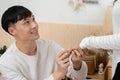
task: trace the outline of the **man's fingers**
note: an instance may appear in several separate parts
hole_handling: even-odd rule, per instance
[[[64,54],[67,53],[67,50],[63,51],[61,51],[59,55],[58,53],[58,57],[60,57]]]
[[[80,56],[80,54],[78,50],[75,50],[73,51],[76,56]]]
[[[69,62],[69,58],[67,58],[63,60],[62,63],[65,64]]]
[[[88,49],[86,48],[81,50],[83,51],[85,55],[88,53]]]
[[[70,49],[67,49],[68,53],[71,53],[73,49],[72,48],[68,48]]]
[[[59,54],[58,55],[56,58],[58,59],[56,60],[62,61],[67,58],[69,58],[70,54],[71,56],[71,51],[70,53],[67,49],[66,51],[63,51]]]

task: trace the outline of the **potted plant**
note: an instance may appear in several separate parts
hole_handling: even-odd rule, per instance
[[[6,52],[7,46],[5,45],[1,48],[0,49],[0,55],[4,54],[5,50]]]

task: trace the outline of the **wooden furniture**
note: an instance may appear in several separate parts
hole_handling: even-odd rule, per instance
[[[99,74],[96,72],[95,74],[89,75],[86,77],[89,79],[97,79],[104,80],[104,72],[103,74]]]
[[[112,60],[110,58],[104,70],[103,74],[98,74],[98,72],[94,73],[96,74],[88,75],[87,78],[93,78],[103,80],[112,80],[112,65],[111,67],[112,63]]]
[[[107,65],[105,75],[105,80],[112,80],[112,59],[110,59]]]

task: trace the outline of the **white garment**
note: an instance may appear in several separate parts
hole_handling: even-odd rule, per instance
[[[80,46],[81,48],[85,48],[85,47],[90,49],[91,48],[99,48],[108,49],[112,49],[113,50],[112,63],[113,64],[112,67],[112,78],[115,72],[116,67],[118,62],[120,62],[120,0],[118,0],[115,4],[113,8],[112,15],[113,27],[113,31],[114,35],[105,36],[95,37],[96,36],[86,38],[82,40],[81,44],[80,42]]]
[[[0,72],[1,72],[3,77],[7,78],[7,80],[54,80],[53,75],[52,77],[52,73],[56,70],[57,67],[55,63],[55,58],[57,54],[63,50],[58,44],[53,41],[49,40],[44,40],[40,39],[36,41],[37,47],[37,54],[33,56],[30,56],[23,53],[17,48],[15,43],[13,43],[1,57],[0,60]],[[72,78],[74,79],[72,80],[85,80],[87,73],[87,66],[85,62],[82,62],[82,66],[81,70],[77,71],[74,70],[72,64],[69,66],[68,73],[67,75],[71,77]]]
[[[119,33],[120,35],[120,0],[119,0],[117,1],[116,1],[114,6],[113,9],[112,14],[113,28],[113,33],[115,34]],[[114,55],[113,53],[113,60],[114,58],[113,63],[113,70],[112,71],[113,75],[111,76],[113,76],[118,62],[120,62],[120,50],[113,50]],[[115,66],[114,64],[115,62]],[[118,42],[118,44],[119,44],[119,43]]]
[[[116,1],[118,2],[115,2],[115,5],[113,7],[112,16],[113,28],[113,32],[114,34],[119,33],[120,33],[120,0]]]

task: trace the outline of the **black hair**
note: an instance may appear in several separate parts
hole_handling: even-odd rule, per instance
[[[9,33],[8,30],[10,24],[14,24],[18,21],[23,20],[21,19],[25,19],[31,16],[32,16],[32,12],[23,6],[20,6],[16,5],[18,6],[13,6],[9,8],[3,13],[1,21],[2,28],[7,32]]]

